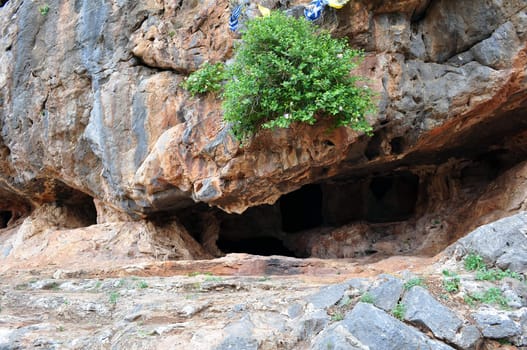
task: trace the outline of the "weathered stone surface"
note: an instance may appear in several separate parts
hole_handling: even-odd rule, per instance
[[[401,279],[388,275],[384,274],[379,276],[379,278],[372,286],[367,292],[372,296],[374,301],[373,304],[377,307],[385,311],[391,312],[396,305],[400,298],[404,289],[404,283]]]
[[[313,343],[310,349],[317,350],[325,350],[329,349],[338,350],[368,350],[369,348],[362,344],[343,326],[338,323],[327,328],[321,332],[313,339]]]
[[[426,327],[433,333],[435,337],[453,342],[463,322],[460,318],[430,295],[427,290],[419,286],[415,286],[405,293],[402,302],[406,308],[404,319],[417,325]]]
[[[346,315],[345,320],[341,322],[348,330],[352,334],[362,343],[372,349],[392,349],[396,348],[401,349],[452,349],[451,347],[437,341],[432,340],[415,329],[404,324],[381,310],[376,308],[370,304],[362,303],[358,303],[351,312]]]
[[[476,326],[472,325],[468,325],[462,327],[460,331],[452,342],[456,345],[463,349],[468,349],[470,350],[474,349],[478,349],[478,347],[481,343],[483,339],[481,333]]]
[[[357,1],[338,11],[329,8],[323,25],[338,35],[351,38],[352,43],[370,51],[359,71],[371,78],[373,88],[380,93],[378,113],[370,119],[378,130],[374,139],[370,140],[347,129],[339,129],[327,134],[325,125],[260,134],[249,147],[241,148],[228,133],[228,126],[222,124],[219,103],[211,95],[193,99],[178,86],[185,74],[207,61],[224,61],[232,57],[232,44],[236,39],[227,29],[229,12],[227,0],[176,3],[169,1],[154,0],[138,3],[127,1],[115,3],[91,2],[63,3],[49,0],[49,15],[39,15],[37,3],[12,0],[1,7],[3,33],[0,44],[0,72],[2,132],[0,136],[1,192],[9,209],[28,207],[58,198],[55,190],[35,191],[35,184],[59,181],[129,214],[139,215],[191,206],[198,200],[236,213],[256,205],[275,202],[280,196],[305,184],[326,179],[337,174],[349,174],[372,163],[392,168],[391,162],[420,152],[424,156],[471,144],[488,147],[493,143],[481,130],[492,129],[498,138],[513,135],[526,128],[520,116],[525,100],[525,14],[522,1],[474,3],[466,2],[461,8],[446,1],[437,1],[427,7],[427,1],[396,1],[392,3]],[[267,5],[275,10],[302,5],[302,1],[267,1]],[[448,59],[460,56],[465,63],[453,65]],[[504,127],[498,130],[487,126],[487,122]]]
[[[347,283],[342,283],[344,284],[334,285],[322,288],[319,292],[308,297],[307,300],[315,309],[324,309],[334,305],[344,296],[344,294],[349,287]]]
[[[329,317],[325,311],[321,310],[317,310],[306,314],[296,323],[293,333],[299,340],[307,340],[312,336],[317,334],[324,329],[329,322]]]
[[[520,326],[504,313],[496,310],[488,309],[486,310],[481,310],[473,314],[473,317],[476,322],[476,324],[484,336],[489,338],[500,339],[515,336],[521,334],[521,330]]]
[[[509,269],[513,271],[522,272],[527,268],[527,256],[525,252],[527,248],[527,212],[521,212],[517,214],[480,227],[457,242],[450,250],[458,255],[463,255],[469,252],[473,252],[481,255],[488,263],[495,264],[503,269]]]

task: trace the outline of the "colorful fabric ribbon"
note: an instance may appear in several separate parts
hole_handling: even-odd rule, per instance
[[[239,18],[242,12],[242,7],[241,5],[237,5],[232,11],[231,15],[229,19],[229,29],[234,32],[238,29],[239,25]]]
[[[328,0],[314,0],[304,8],[304,15],[307,20],[311,21],[315,21],[319,19],[320,18],[325,7],[328,3]]]

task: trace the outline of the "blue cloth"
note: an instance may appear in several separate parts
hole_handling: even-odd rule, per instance
[[[241,5],[237,5],[232,11],[229,21],[229,26],[230,30],[234,32],[238,29],[239,23],[239,18],[242,12],[242,7]]]
[[[315,21],[319,19],[320,18],[325,7],[328,3],[328,0],[312,0],[311,3],[304,8],[304,15],[307,20],[311,21]]]

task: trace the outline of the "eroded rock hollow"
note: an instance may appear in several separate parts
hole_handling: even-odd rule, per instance
[[[527,15],[525,1],[454,1],[450,0],[352,1],[339,11],[328,7],[319,25],[367,53],[356,73],[364,75],[377,94],[377,113],[368,117],[375,130],[372,138],[343,127],[328,132],[325,124],[261,132],[244,148],[233,138],[222,118],[220,101],[210,94],[192,98],[179,84],[204,62],[224,62],[233,57],[233,43],[240,38],[228,31],[229,1],[107,1],[101,0],[47,1],[48,11],[39,11],[39,2],[22,0],[0,1],[0,233],[0,253],[5,261],[41,264],[54,260],[65,232],[76,242],[92,241],[97,250],[104,246],[109,253],[97,255],[101,259],[194,259],[218,256],[231,252],[246,252],[263,255],[277,254],[301,257],[378,259],[395,254],[434,254],[477,226],[526,208],[527,96]],[[265,6],[277,10],[299,11],[306,4],[302,1],[265,1]],[[37,252],[27,248],[35,245],[38,237],[46,237],[48,244]],[[71,248],[67,259],[74,260],[75,248]],[[34,258],[45,251],[46,258]]]

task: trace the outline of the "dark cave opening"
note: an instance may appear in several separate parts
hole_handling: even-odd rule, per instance
[[[395,170],[381,169],[373,173],[327,179],[323,182],[306,185],[295,191],[283,195],[272,205],[262,205],[249,208],[243,214],[231,214],[204,205],[193,209],[196,215],[182,214],[182,221],[199,243],[210,242],[210,235],[204,239],[203,232],[216,232],[213,241],[223,253],[245,253],[264,256],[279,255],[300,258],[366,258],[370,261],[392,255],[413,254],[418,251],[428,254],[436,253],[451,243],[450,235],[454,233],[458,221],[451,216],[452,208],[462,208],[461,204],[477,199],[498,176],[525,158],[503,149],[495,149],[466,158],[450,158],[448,162],[411,167],[401,167]],[[206,219],[207,215],[214,215],[213,225]],[[215,226],[216,230],[207,230],[207,226]],[[429,239],[429,235],[438,236],[435,240]]]
[[[97,224],[97,211],[93,197],[83,192],[77,190],[57,180],[54,185],[55,187],[55,201],[57,206],[66,208],[68,213],[72,220],[69,226],[72,228],[79,227],[85,227]]]
[[[0,229],[6,228],[9,222],[12,217],[12,212],[10,211],[0,211]]]
[[[419,181],[419,177],[409,172],[402,172],[385,176],[380,176],[372,178],[370,182],[366,199],[366,213],[365,218],[368,222],[379,223],[401,221],[405,220],[411,217],[414,213],[418,197]]]
[[[302,231],[318,227],[322,225],[323,221],[322,207],[323,193],[320,185],[316,184],[304,186],[298,190],[284,195],[279,200],[282,222],[282,229],[284,232],[291,233]]]

